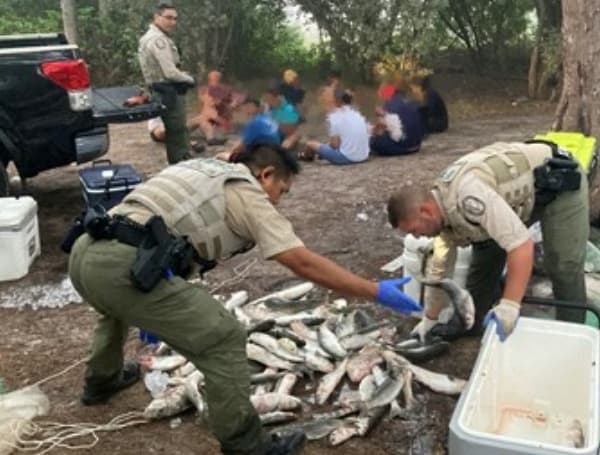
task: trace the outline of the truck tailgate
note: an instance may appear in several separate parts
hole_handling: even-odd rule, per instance
[[[118,87],[113,87],[93,89],[93,116],[95,123],[99,124],[116,123],[125,123],[143,121],[158,116],[166,108],[160,103],[155,101],[145,104],[132,107],[125,107],[124,104],[127,98],[138,95],[141,91],[140,86],[120,86]]]

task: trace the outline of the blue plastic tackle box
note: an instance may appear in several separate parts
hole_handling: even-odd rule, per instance
[[[107,210],[118,204],[129,192],[142,182],[142,178],[130,164],[114,164],[109,160],[95,161],[92,166],[79,171],[80,180],[83,192],[83,196],[88,207],[100,204]]]

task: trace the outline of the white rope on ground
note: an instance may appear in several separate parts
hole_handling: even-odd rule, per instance
[[[14,437],[15,444],[0,440],[0,446],[4,445],[22,451],[31,452],[43,449],[35,455],[43,455],[58,447],[72,450],[93,448],[99,441],[98,432],[117,431],[129,427],[150,423],[143,415],[143,412],[128,412],[115,417],[105,424],[85,423],[66,424],[53,422],[34,422],[27,420],[15,420],[11,425],[10,430]],[[58,372],[38,381],[30,386],[38,386],[54,379],[64,374],[88,360],[88,356],[77,361]],[[69,441],[86,437],[91,438],[89,442],[74,444]],[[41,435],[41,439],[35,439],[35,435]],[[130,334],[127,342],[135,335]]]
[[[212,294],[226,285],[236,283],[240,281],[246,277],[251,269],[258,261],[256,258],[255,258],[244,261],[233,268],[234,276],[231,278],[225,280],[216,286],[208,291]]]
[[[47,377],[40,380],[33,384],[33,386],[38,386],[58,377],[66,373],[77,366],[87,361],[89,357],[85,357],[77,361],[59,372]]]
[[[143,416],[143,412],[128,412],[115,417],[105,424],[87,423],[65,424],[53,422],[44,422],[18,421],[10,427],[15,437],[16,444],[9,444],[12,448],[27,452],[39,451],[35,455],[43,455],[58,447],[70,450],[91,449],[99,442],[98,432],[118,431],[128,427],[149,423]],[[70,441],[88,437],[92,441],[75,443]],[[35,439],[35,435],[41,435],[40,439]]]

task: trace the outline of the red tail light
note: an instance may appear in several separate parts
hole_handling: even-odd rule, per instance
[[[68,91],[79,90],[83,90],[90,87],[90,80],[86,62],[82,59],[76,60],[49,61],[41,63],[41,71],[45,76],[59,86]]]

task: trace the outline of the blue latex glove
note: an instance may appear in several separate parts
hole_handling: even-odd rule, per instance
[[[408,314],[414,312],[422,312],[423,308],[409,296],[401,291],[402,286],[411,280],[411,277],[406,277],[398,279],[383,280],[378,283],[378,289],[376,299],[377,302],[396,311],[404,314]]]
[[[517,323],[521,306],[516,302],[506,299],[501,299],[500,303],[489,311],[486,316],[483,323],[485,328],[491,321],[495,322],[496,328],[496,332],[501,342],[504,342],[512,333]]]

